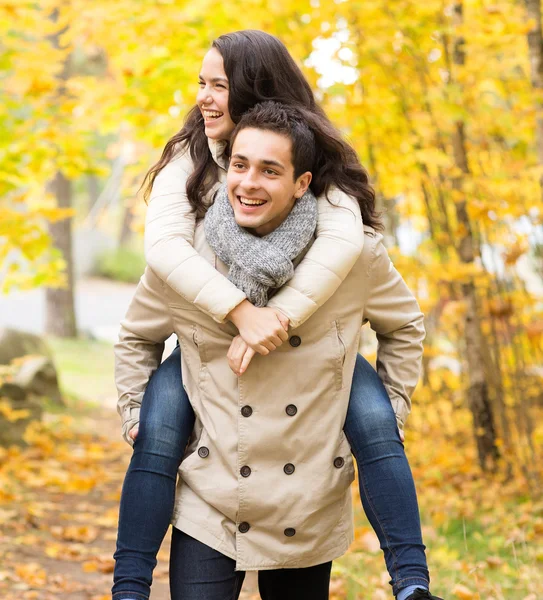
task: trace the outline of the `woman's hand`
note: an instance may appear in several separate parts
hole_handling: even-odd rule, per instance
[[[227,354],[228,362],[231,369],[237,376],[241,376],[246,370],[250,362],[256,353],[244,340],[239,334],[233,340]]]
[[[250,348],[254,351],[262,355],[266,355],[275,349],[288,339],[288,331],[289,320],[284,314],[275,309],[264,307],[260,308],[253,305],[248,301],[244,300],[229,313],[227,317],[238,329],[240,335]]]
[[[134,441],[135,441],[139,431],[139,425],[135,425],[129,432],[128,434],[130,438]]]

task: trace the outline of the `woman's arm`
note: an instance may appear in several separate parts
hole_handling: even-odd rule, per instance
[[[323,194],[318,198],[318,222],[315,242],[295,270],[294,277],[268,302],[268,306],[280,310],[289,318],[291,327],[298,327],[304,322],[335,293],[358,259],[362,251],[364,240],[364,232],[360,208],[356,200],[335,187],[329,194],[332,205]]]
[[[195,224],[195,215],[186,194],[186,183],[194,165],[187,154],[183,153],[166,165],[155,179],[147,211],[145,231],[145,252],[147,263],[158,276],[177,293],[218,322],[222,323],[233,309],[246,299],[246,295],[218,271],[193,248]]]

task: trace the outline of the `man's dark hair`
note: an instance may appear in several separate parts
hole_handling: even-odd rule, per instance
[[[294,180],[307,171],[313,172],[316,155],[316,144],[314,134],[304,120],[301,114],[296,108],[271,101],[257,104],[243,115],[231,136],[229,147],[233,148],[236,138],[240,131],[251,128],[269,131],[290,138],[292,145],[292,162],[294,169]]]

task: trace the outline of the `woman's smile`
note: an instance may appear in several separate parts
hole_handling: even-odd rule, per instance
[[[212,110],[203,108],[201,109],[205,120],[205,123],[208,124],[213,122],[223,117],[224,113],[221,112],[216,110]]]

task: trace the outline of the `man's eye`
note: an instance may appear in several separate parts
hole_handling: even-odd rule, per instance
[[[266,174],[271,175],[277,175],[277,172],[276,172],[271,169],[266,169],[265,172]]]
[[[231,165],[235,168],[242,168],[244,167],[243,163],[234,163]]]

